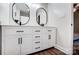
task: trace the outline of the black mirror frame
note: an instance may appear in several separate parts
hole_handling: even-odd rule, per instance
[[[29,9],[29,18],[27,22],[25,23],[20,25],[18,22],[17,24],[21,26],[22,25],[24,25],[28,23],[30,19],[30,9],[27,4],[25,4]],[[17,3],[13,3],[12,8],[12,18],[16,24],[14,17],[13,16],[13,6]]]
[[[41,26],[43,26],[47,24],[48,20],[48,15],[47,11],[43,8],[38,8],[36,12],[36,22]],[[37,15],[39,10],[41,9],[44,10],[46,13],[46,23],[44,24],[39,24],[37,20],[38,20],[38,15]]]

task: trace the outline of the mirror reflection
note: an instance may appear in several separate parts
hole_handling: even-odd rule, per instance
[[[42,26],[46,25],[48,20],[47,17],[48,19],[47,12],[44,8],[39,8],[36,13],[36,20],[39,25]]]
[[[24,3],[14,3],[12,7],[12,17],[15,22],[20,25],[24,25],[28,23],[30,16],[30,10],[28,6]]]

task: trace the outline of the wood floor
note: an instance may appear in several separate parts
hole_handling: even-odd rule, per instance
[[[66,54],[55,48],[51,48],[38,52],[31,54],[28,55],[66,55]],[[79,45],[73,45],[73,55],[79,55]],[[1,52],[0,54],[1,56]]]
[[[31,54],[28,55],[66,55],[66,54],[55,48],[51,48],[38,52]],[[73,45],[73,55],[79,55],[79,45]],[[1,56],[1,52],[0,54]]]
[[[38,52],[31,54],[29,55],[64,55],[66,54],[62,52],[55,48],[51,48]]]
[[[73,55],[79,55],[79,45],[73,45]]]
[[[38,52],[37,52],[30,55],[66,55],[66,54],[55,48],[51,48]],[[73,45],[73,55],[79,55],[79,45]]]

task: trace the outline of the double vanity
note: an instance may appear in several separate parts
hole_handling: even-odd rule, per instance
[[[44,26],[47,24],[48,20],[48,16],[47,11],[43,8],[38,8],[36,12],[36,21],[39,26],[27,26],[26,24],[29,22],[30,18],[30,10],[28,6],[24,3],[12,3],[11,5],[10,3],[10,8],[9,8],[11,12],[10,13],[10,20],[9,18],[10,22],[8,23],[11,23],[11,20],[14,24],[12,25],[1,25],[0,28],[0,33],[1,31],[0,36],[0,51],[2,55],[22,55],[29,54],[43,50],[49,48],[54,47],[56,43],[57,29],[54,27]],[[17,25],[14,25],[15,23]]]
[[[52,27],[45,27],[33,26],[35,27],[31,26],[33,27],[29,26],[30,27],[22,26],[23,27],[15,26],[2,26],[1,29],[2,34],[1,32],[2,37],[1,40],[2,41],[1,50],[1,54],[6,55],[22,55],[29,54],[43,50],[51,47],[54,47],[56,42],[56,28]]]

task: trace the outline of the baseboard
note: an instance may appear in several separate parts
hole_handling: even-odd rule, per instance
[[[70,49],[67,49],[62,47],[58,45],[55,45],[55,48],[63,52],[68,55],[72,55],[73,53],[74,52]]]

